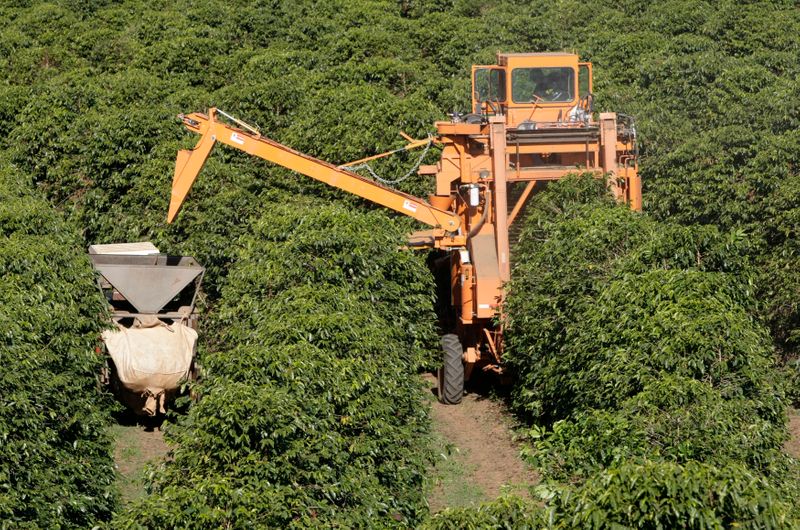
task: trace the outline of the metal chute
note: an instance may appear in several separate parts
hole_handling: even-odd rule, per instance
[[[109,303],[111,316],[116,328],[103,331],[102,338],[109,356],[107,379],[116,396],[138,414],[150,416],[164,413],[166,402],[176,395],[183,380],[195,377],[196,371],[194,360],[197,334],[194,329],[196,320],[195,303],[204,270],[192,257],[161,254],[151,243],[123,243],[110,245],[94,245],[89,248],[90,259],[98,274],[98,285]]]

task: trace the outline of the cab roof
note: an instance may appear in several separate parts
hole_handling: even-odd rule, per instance
[[[497,65],[503,67],[510,67],[514,68],[521,67],[557,67],[564,66],[577,68],[580,59],[577,54],[564,52],[542,52],[538,53],[497,53]]]
[[[577,54],[565,52],[536,52],[534,53],[497,53],[498,58],[503,57],[543,57],[566,56],[574,56]]]

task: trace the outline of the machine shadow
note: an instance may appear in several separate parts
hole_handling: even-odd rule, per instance
[[[473,374],[469,381],[465,382],[465,396],[470,396],[474,399],[479,401],[489,399],[499,401],[507,406],[510,404],[511,392],[511,383],[502,377],[494,373],[477,372]],[[438,385],[433,385],[430,389],[430,393],[439,401],[439,392]],[[431,377],[435,380],[437,375],[435,371],[430,373]]]
[[[157,415],[152,417],[148,416],[141,416],[136,414],[128,408],[122,408],[118,410],[113,411],[111,415],[116,424],[126,427],[132,427],[137,426],[142,428],[147,432],[151,432],[155,430],[160,430],[165,422],[169,422],[166,415]]]

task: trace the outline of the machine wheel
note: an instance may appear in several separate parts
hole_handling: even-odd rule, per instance
[[[464,366],[462,358],[463,354],[462,346],[458,337],[456,334],[447,334],[441,337],[441,343],[443,351],[443,365],[438,371],[438,381],[439,401],[444,404],[452,405],[459,404],[462,400],[464,389]]]

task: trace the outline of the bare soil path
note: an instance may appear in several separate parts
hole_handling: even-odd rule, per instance
[[[520,458],[520,446],[514,439],[513,420],[502,404],[495,400],[480,394],[467,393],[460,405],[453,406],[443,405],[437,401],[433,402],[431,414],[438,453],[437,460],[432,473],[434,480],[433,488],[428,497],[431,512],[435,513],[447,507],[463,507],[494,499],[506,492],[527,496],[529,488],[539,482],[539,475]],[[425,379],[434,393],[437,382],[433,376],[426,376]]]
[[[150,463],[157,464],[168,452],[168,447],[164,440],[160,423],[150,423],[138,420],[133,414],[126,413],[118,418],[118,422],[112,426],[110,431],[115,443],[114,457],[118,472],[118,483],[122,496],[122,500],[125,504],[143,497],[145,493],[146,465]]]
[[[795,458],[800,458],[800,411],[790,407],[787,411],[788,421],[788,427],[790,438],[784,445],[784,451],[791,456]]]

